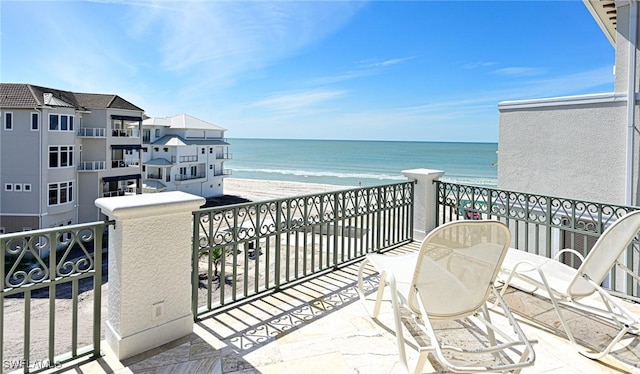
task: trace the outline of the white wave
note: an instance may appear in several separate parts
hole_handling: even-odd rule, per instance
[[[399,175],[378,174],[368,173],[342,173],[326,171],[289,170],[287,169],[263,169],[241,168],[234,168],[233,171],[244,172],[254,172],[287,175],[292,175],[304,177],[328,177],[343,178],[366,179],[389,180],[406,180],[405,176]]]

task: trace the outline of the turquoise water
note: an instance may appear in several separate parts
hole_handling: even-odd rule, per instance
[[[387,141],[315,140],[243,139],[228,139],[233,159],[225,163],[225,168],[232,169],[234,178],[277,180],[332,184],[354,186],[360,185],[367,186],[406,180],[400,172],[406,169],[423,168],[445,170],[445,180],[488,186],[495,186],[497,182],[497,168],[494,164],[497,159],[497,143],[412,142]]]

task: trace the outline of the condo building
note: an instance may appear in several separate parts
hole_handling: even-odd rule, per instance
[[[141,180],[142,172],[141,159],[143,110],[117,95],[73,92],[27,84],[0,83],[0,114],[1,118],[0,139],[0,233],[37,229],[94,221],[103,218],[94,203],[96,198],[141,193]]]
[[[225,138],[226,129],[186,114],[169,117],[147,118],[143,121],[143,146],[142,150],[143,170],[143,193],[158,192],[169,190],[178,190],[205,197],[223,195],[224,178],[231,174],[230,170],[224,168],[224,162],[230,159],[229,146]]]

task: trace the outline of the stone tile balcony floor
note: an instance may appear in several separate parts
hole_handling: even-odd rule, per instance
[[[398,360],[390,301],[382,305],[379,323],[370,319],[356,293],[358,262],[338,270],[327,273],[283,290],[204,318],[196,324],[191,335],[120,362],[114,356],[104,344],[105,355],[98,360],[74,362],[57,371],[68,373],[142,373],[146,374],[213,373],[251,374],[258,373],[402,373]],[[531,373],[611,373],[640,372],[640,337],[631,335],[603,361],[593,361],[576,352],[563,334],[551,305],[547,300],[511,289],[505,297],[528,337],[539,341],[535,346],[536,362],[534,366],[523,371]],[[586,314],[570,313],[570,323],[577,328],[576,337],[586,346],[600,345],[613,330]],[[448,339],[465,339],[465,326],[448,324],[445,328]],[[438,373],[445,372],[431,356],[423,372]],[[391,252],[401,253],[418,249],[418,245],[413,243]],[[408,349],[409,365],[415,364],[417,357],[416,349]],[[495,310],[492,317],[497,324],[506,324],[506,319]],[[404,336],[415,345],[407,329]],[[640,313],[640,305],[630,304],[632,308]],[[377,276],[371,276],[371,284],[377,280]]]

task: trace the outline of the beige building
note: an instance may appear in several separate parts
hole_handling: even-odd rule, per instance
[[[0,83],[0,114],[1,118],[0,139],[0,233],[4,233],[73,224],[101,219],[101,215],[94,203],[95,198],[140,193],[141,172],[140,151],[142,142],[141,133],[144,110],[116,95],[73,92],[27,84]]]
[[[498,105],[499,113],[498,188],[518,191],[627,205],[639,205],[638,179],[640,175],[640,136],[638,132],[639,115],[638,106],[638,81],[640,67],[638,55],[639,5],[634,1],[616,1],[584,0],[585,4],[615,50],[614,92],[587,95],[541,99],[503,102]]]

